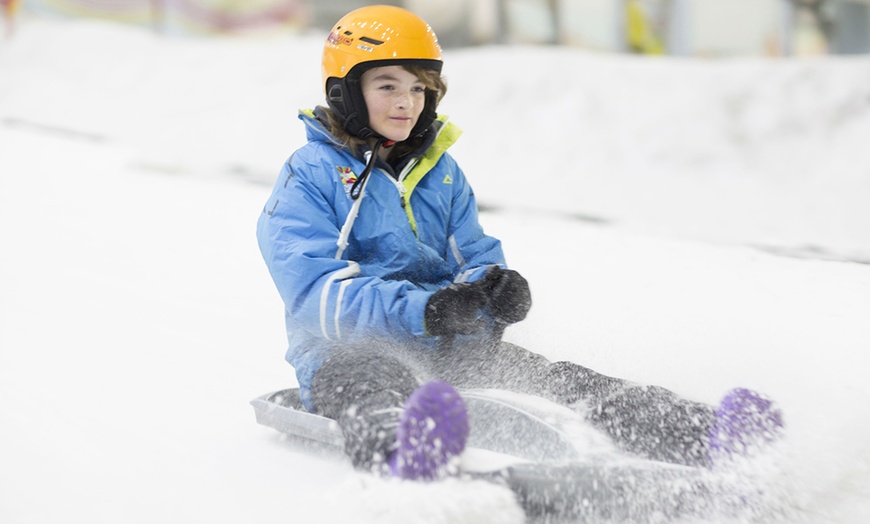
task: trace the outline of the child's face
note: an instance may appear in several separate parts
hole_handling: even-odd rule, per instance
[[[398,142],[407,140],[425,105],[425,86],[415,75],[398,66],[386,66],[368,70],[361,77],[361,87],[369,115],[369,125],[375,132],[388,139]]]

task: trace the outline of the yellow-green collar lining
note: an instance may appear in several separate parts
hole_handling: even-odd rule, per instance
[[[462,132],[459,127],[449,122],[445,115],[439,115],[437,120],[443,124],[439,133],[432,145],[423,155],[408,175],[403,179],[402,183],[406,190],[403,196],[407,216],[412,229],[416,235],[417,227],[410,201],[412,193],[419,182],[437,163],[449,147],[457,141]]]

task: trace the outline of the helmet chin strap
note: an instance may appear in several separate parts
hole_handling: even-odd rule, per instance
[[[396,142],[381,137],[376,142],[374,148],[366,153],[366,166],[362,174],[358,176],[350,191],[353,203],[342,227],[336,244],[338,248],[334,259],[340,260],[349,244],[348,241],[353,226],[359,214],[360,207],[371,172],[377,160],[379,150],[383,147],[392,147]]]
[[[378,158],[381,147],[392,147],[396,142],[377,135],[374,136],[378,136],[377,140],[371,151],[367,153],[367,162],[364,170],[357,178],[350,190],[350,195],[353,200],[359,199],[362,195],[366,182],[370,175]]]

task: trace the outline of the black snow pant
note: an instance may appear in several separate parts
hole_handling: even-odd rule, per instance
[[[580,365],[564,361],[552,363],[542,356],[508,342],[497,342],[487,345],[451,347],[433,351],[410,350],[400,347],[348,347],[334,350],[316,373],[312,385],[313,401],[318,414],[337,420],[345,438],[345,450],[356,468],[386,473],[388,460],[396,445],[396,430],[406,398],[420,385],[430,380],[442,379],[458,389],[479,388],[494,388],[541,396],[567,406],[585,403],[587,420],[595,427],[609,435],[620,449],[642,457],[679,464],[698,466],[708,465],[708,436],[715,417],[712,406],[683,399],[661,387],[635,384],[621,379],[603,375]]]

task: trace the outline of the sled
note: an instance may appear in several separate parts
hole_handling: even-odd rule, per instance
[[[577,412],[543,399],[497,390],[462,390],[461,394],[467,406],[471,431],[461,467],[463,477],[504,484],[512,490],[531,521],[659,521],[707,516],[714,507],[721,513],[723,502],[729,499],[716,477],[708,469],[677,465],[635,457],[618,452],[606,438],[589,428]],[[341,452],[344,437],[335,421],[306,411],[300,400],[298,389],[287,389],[264,395],[252,401],[258,423],[276,429],[292,440]]]

